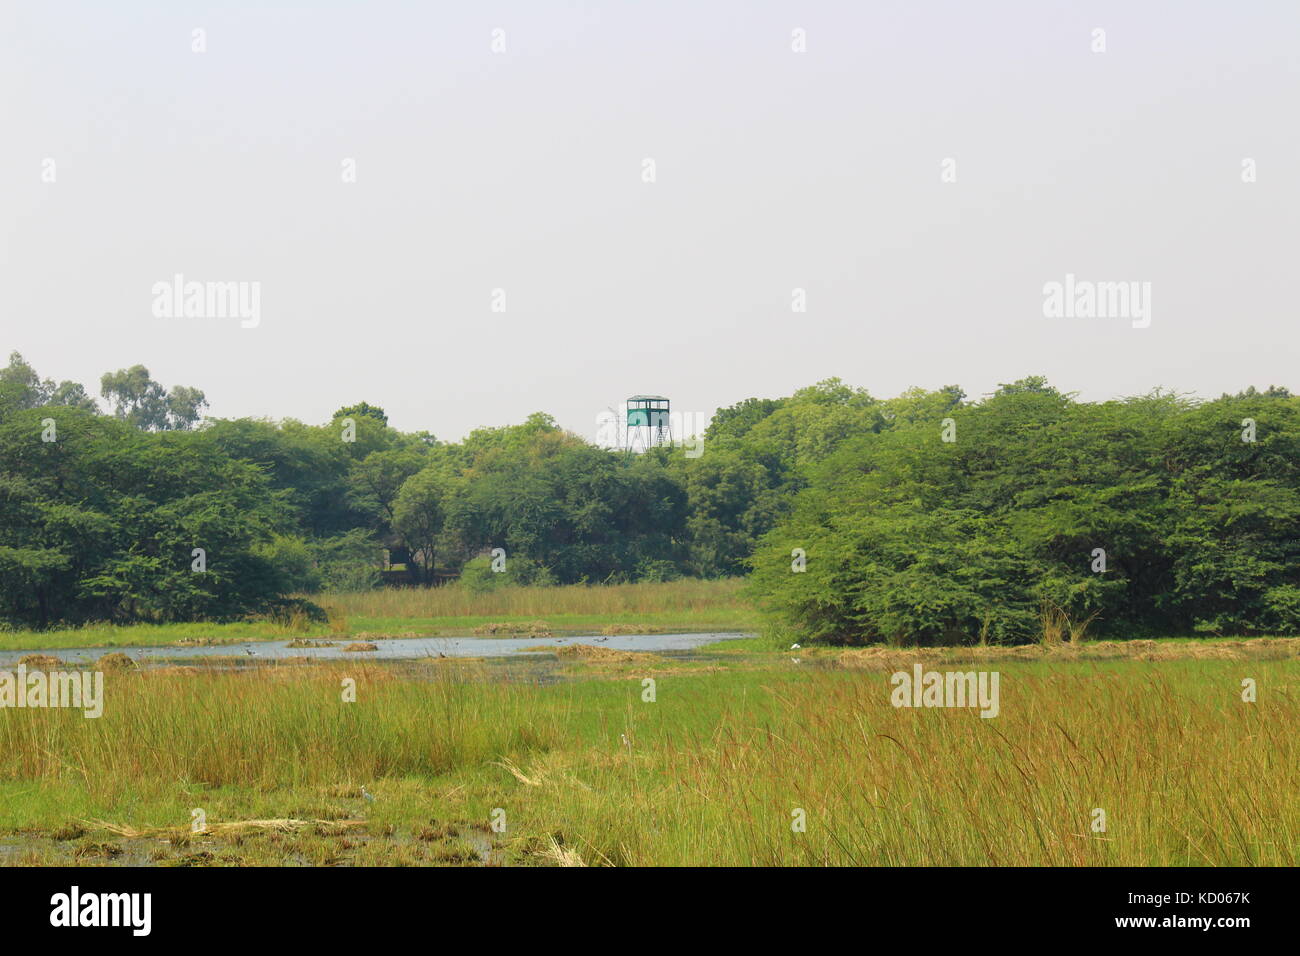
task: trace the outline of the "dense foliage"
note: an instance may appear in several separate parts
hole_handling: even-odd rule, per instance
[[[1248,634],[1300,631],[1300,401],[1279,388],[1201,403],[1163,393],[1097,404],[1077,403],[1036,378],[1002,388],[986,401],[952,409],[947,429],[937,415],[858,436],[814,467],[790,517],[764,539],[757,553],[753,589],[815,637],[840,641],[941,642],[1030,640],[1042,634],[1044,618],[1097,635]],[[795,571],[794,549],[804,549],[806,571]]]
[[[1044,608],[1102,631],[1246,633],[1299,627],[1300,402],[1280,388],[1202,403],[1162,393],[1103,405],[1079,403],[1034,378],[1013,384],[983,402],[968,402],[960,389],[912,390],[886,401],[832,379],[780,399],[750,399],[718,411],[697,458],[680,446],[632,454],[598,448],[538,412],[517,426],[478,429],[457,443],[391,428],[383,409],[362,401],[342,408],[327,422],[197,419],[207,401],[198,389],[158,386],[141,365],[105,375],[100,388],[113,413],[104,416],[79,384],[42,380],[16,353],[0,372],[0,621],[28,625],[95,620],[223,619],[274,609],[289,593],[376,587],[388,555],[390,580],[419,585],[460,572],[467,587],[711,577],[755,572],[755,594],[810,635],[839,640],[1025,639],[1036,634]],[[1241,441],[1246,418],[1257,421],[1256,441]],[[806,551],[806,572],[791,569],[795,548]],[[1106,571],[1092,571],[1096,547],[1106,550]],[[505,554],[504,574],[493,569],[493,554]]]

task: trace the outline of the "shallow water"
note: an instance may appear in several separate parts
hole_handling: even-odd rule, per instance
[[[68,665],[91,664],[106,653],[120,651],[142,664],[187,661],[193,663],[213,662],[217,659],[243,658],[250,661],[306,658],[326,660],[353,659],[413,660],[426,658],[544,656],[528,648],[543,648],[548,652],[570,644],[587,644],[616,650],[658,652],[686,652],[713,642],[752,636],[746,633],[719,632],[713,633],[626,635],[609,636],[585,635],[557,637],[485,638],[481,637],[374,639],[365,641],[377,646],[378,650],[366,652],[344,652],[343,648],[354,641],[346,638],[329,647],[289,647],[290,640],[206,646],[102,647],[46,649],[0,650],[0,668],[12,668],[24,655],[43,654],[55,657]]]

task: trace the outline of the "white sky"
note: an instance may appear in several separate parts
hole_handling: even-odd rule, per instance
[[[833,375],[887,398],[912,385],[960,384],[974,396],[1031,373],[1094,400],[1167,386],[1211,397],[1252,384],[1300,387],[1294,282],[1300,212],[1300,4],[1292,2],[675,2],[357,3],[1,2],[0,21],[0,351],[20,350],[43,376],[81,380],[96,394],[101,372],[143,362],[161,382],[204,388],[214,415],[325,419],[339,406],[365,400],[385,407],[394,426],[458,439],[474,426],[516,423],[540,409],[591,438],[599,411],[641,391],[669,395],[676,411],[708,412],[751,396],[778,396]],[[237,319],[154,318],[151,287],[179,272],[194,280],[261,282],[261,325],[244,330]],[[1043,283],[1078,278],[1152,283],[1152,322],[1043,318]],[[807,314],[791,313],[792,289],[807,289]],[[956,159],[957,183],[940,182],[943,158]],[[191,52],[192,29],[206,29],[207,53]],[[807,53],[791,52],[793,29],[807,30]],[[357,160],[357,183],[340,181],[346,157]],[[506,290],[506,313],[490,311],[493,288]],[[1257,183],[1241,182],[1245,157],[1257,161]],[[493,28],[505,30],[506,53],[491,52]],[[1106,53],[1091,52],[1095,27],[1106,30]],[[657,182],[642,182],[642,159],[655,160]],[[43,160],[55,160],[57,182],[41,182]]]

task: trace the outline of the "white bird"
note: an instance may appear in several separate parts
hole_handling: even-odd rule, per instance
[[[622,744],[630,749],[631,749],[631,744],[626,735],[620,734]]]
[[[791,645],[791,650],[800,649],[801,645],[797,643],[795,643]]]

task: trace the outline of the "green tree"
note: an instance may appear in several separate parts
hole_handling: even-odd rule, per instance
[[[0,369],[0,418],[4,417],[6,412],[48,406],[63,406],[79,408],[94,412],[98,410],[95,401],[87,395],[83,386],[72,381],[64,380],[56,385],[52,379],[41,379],[33,367],[15,350],[10,354],[8,366]]]
[[[446,523],[446,502],[449,492],[449,483],[436,467],[428,467],[412,475],[403,482],[394,502],[393,513],[393,525],[402,536],[420,568],[420,580],[427,584],[433,581],[432,573],[436,566],[437,545]]]
[[[101,395],[108,400],[115,416],[144,431],[189,430],[198,422],[207,403],[203,391],[185,386],[174,386],[170,392],[151,378],[148,369],[141,364],[104,374],[101,379]]]
[[[364,401],[353,405],[343,407],[334,413],[333,418],[336,420],[341,418],[365,416],[376,420],[384,427],[388,427],[388,418],[386,412],[381,408]]]

